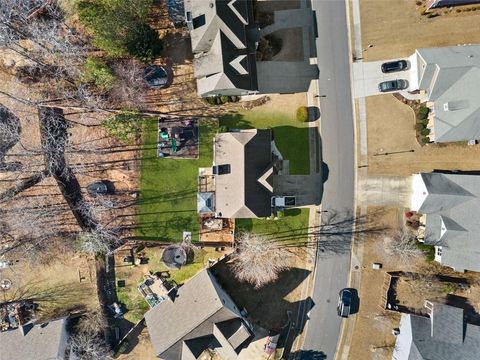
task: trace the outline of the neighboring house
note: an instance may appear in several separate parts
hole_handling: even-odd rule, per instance
[[[156,356],[164,360],[197,359],[201,358],[202,354],[209,354],[209,359],[214,353],[224,360],[231,360],[236,359],[241,350],[249,343],[253,336],[249,326],[244,319],[234,302],[221,287],[208,269],[204,269],[179,288],[175,296],[162,302],[146,313],[145,317],[153,348]]]
[[[424,242],[435,246],[435,260],[445,266],[451,267],[455,270],[461,272],[467,270],[480,272],[480,175],[462,174],[423,173],[413,175],[412,187],[411,210],[425,215]]]
[[[194,56],[193,62],[198,94],[203,97],[218,95],[241,95],[254,94],[258,92],[256,69],[256,45],[259,40],[259,32],[258,25],[253,22],[253,0],[185,0],[185,18],[190,31],[192,49]]]
[[[480,326],[473,325],[465,322],[463,309],[447,305],[434,303],[427,301],[425,305],[429,314],[429,317],[407,314],[402,314],[400,324],[399,333],[397,336],[392,358],[394,360],[478,360],[480,352]]]
[[[412,70],[411,87],[425,92],[425,98],[423,99],[431,110],[428,126],[431,130],[430,139],[435,142],[453,142],[480,139],[480,93],[479,89],[480,79],[480,45],[469,45],[438,48],[418,49],[411,58]]]
[[[214,140],[214,164],[213,168],[214,192],[199,192],[198,197],[198,213],[215,212],[219,218],[244,218],[267,217],[272,214],[272,208],[271,201],[273,193],[274,157],[272,150],[272,129],[251,129],[235,132],[229,132],[217,134]]]
[[[426,7],[427,9],[445,7],[473,4],[475,4],[480,3],[480,0],[427,0]]]
[[[29,359],[42,360],[61,360],[65,359],[65,351],[67,346],[68,336],[66,328],[67,320],[65,318],[39,324],[28,323],[10,330],[0,332],[0,360],[25,360]]]

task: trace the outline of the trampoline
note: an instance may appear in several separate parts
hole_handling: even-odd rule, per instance
[[[168,75],[166,71],[162,66],[156,65],[151,65],[146,67],[144,71],[144,80],[147,85],[151,88],[156,89],[161,89],[167,87],[168,83]]]

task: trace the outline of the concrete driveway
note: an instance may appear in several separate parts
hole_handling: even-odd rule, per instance
[[[358,61],[353,63],[354,93],[355,98],[359,98],[369,96],[383,94],[378,89],[378,84],[385,81],[400,79],[407,80],[409,85],[407,89],[403,91],[395,91],[401,93],[416,90],[417,86],[417,69],[414,58],[412,57],[404,59],[408,62],[408,70],[391,73],[382,73],[381,69],[381,65],[385,62],[393,61],[402,59],[391,59],[369,62]]]

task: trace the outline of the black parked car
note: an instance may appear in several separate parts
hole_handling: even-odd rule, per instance
[[[384,63],[381,65],[381,69],[383,73],[388,73],[406,70],[408,66],[407,61],[403,60],[398,60],[396,61],[388,62]]]
[[[387,92],[406,89],[408,86],[408,81],[406,80],[398,79],[396,80],[392,80],[383,82],[378,85],[378,88],[380,92]]]
[[[346,318],[350,315],[350,313],[352,302],[352,292],[348,289],[342,289],[339,294],[339,298],[337,308],[337,312],[339,316]]]

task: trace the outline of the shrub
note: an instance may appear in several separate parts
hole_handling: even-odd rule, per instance
[[[427,16],[427,18],[432,18],[436,17],[440,15],[439,13],[429,13],[425,16]]]
[[[421,119],[420,122],[423,126],[424,127],[426,127],[428,125],[429,119],[427,118],[423,119]]]
[[[116,79],[115,76],[110,68],[106,63],[99,59],[91,57],[88,57],[84,66],[84,71],[82,75],[82,81],[89,83],[93,83],[99,90],[103,91],[107,91],[111,89]]]
[[[203,99],[205,100],[204,101],[209,104],[211,105],[215,105],[215,97],[207,97]]]
[[[228,96],[226,96],[222,95],[221,97],[220,95],[220,100],[222,104],[226,104],[229,100]]]
[[[417,2],[416,0],[416,5],[419,6],[423,5],[422,4],[422,1],[418,0]]]
[[[238,96],[232,95],[234,96],[229,96],[229,102],[236,102],[240,101],[240,97]]]
[[[221,125],[220,127],[219,125],[218,131],[219,133],[223,133],[228,132],[228,127],[225,125]]]
[[[424,136],[421,138],[422,144],[426,144],[430,143],[430,138],[428,136]]]
[[[129,342],[126,340],[119,345],[119,346],[116,352],[116,355],[123,354],[125,354],[129,346]]]
[[[421,122],[417,122],[415,125],[415,130],[419,131],[420,133],[425,127],[425,125]]]
[[[433,245],[429,245],[421,242],[417,242],[416,247],[424,253],[426,257],[426,260],[429,262],[433,261],[435,257],[435,249]]]
[[[428,14],[428,11],[424,8],[423,7],[420,11],[420,15],[424,16],[424,15]]]
[[[420,132],[422,136],[428,136],[430,133],[430,129],[426,128],[423,128]]]
[[[458,13],[462,12],[462,10],[458,8],[456,10],[457,14]]]
[[[308,120],[308,109],[306,106],[302,106],[297,109],[296,116],[297,120],[301,122],[307,122]]]
[[[427,118],[430,111],[430,109],[428,107],[422,106],[419,110],[418,112],[421,119],[425,119]]]
[[[214,98],[215,100],[215,104],[217,105],[221,105],[222,103],[220,97],[216,97]]]
[[[140,134],[144,118],[136,112],[124,111],[104,121],[100,124],[106,129],[108,136],[114,137],[121,141],[126,143],[130,143]]]

